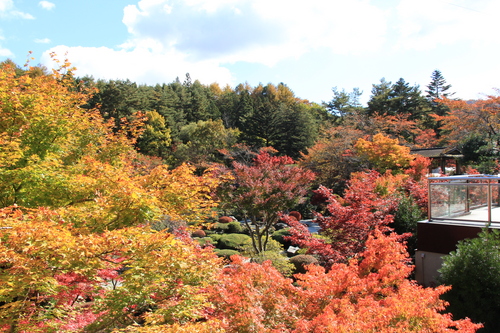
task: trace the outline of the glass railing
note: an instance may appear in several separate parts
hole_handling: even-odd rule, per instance
[[[430,222],[434,220],[459,221],[483,222],[490,225],[493,222],[500,222],[500,197],[499,193],[500,189],[500,176],[482,175],[464,175],[460,176],[434,177],[429,177],[429,185],[428,218]]]

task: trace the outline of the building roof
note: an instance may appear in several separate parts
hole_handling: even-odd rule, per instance
[[[451,158],[458,158],[463,157],[462,153],[461,152],[458,148],[454,147],[436,147],[432,148],[412,149],[411,149],[410,153],[419,155],[430,158],[440,158],[444,157]]]

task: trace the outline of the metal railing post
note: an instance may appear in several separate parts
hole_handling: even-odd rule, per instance
[[[428,180],[428,221],[431,221],[432,216],[431,215],[431,180]]]
[[[470,181],[466,180],[466,205],[465,210],[466,212],[470,212],[470,197],[469,184],[468,186],[469,182]]]
[[[488,181],[488,191],[487,195],[488,205],[488,227],[491,225],[492,219],[491,211],[492,207],[492,198],[491,185],[491,181]]]

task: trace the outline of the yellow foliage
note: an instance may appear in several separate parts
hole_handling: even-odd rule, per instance
[[[214,282],[220,266],[220,260],[211,251],[201,250],[197,245],[176,239],[173,235],[163,232],[156,232],[144,227],[123,228],[99,233],[80,234],[78,229],[63,223],[56,212],[45,209],[32,210],[24,213],[17,207],[0,209],[1,222],[0,237],[0,301],[4,304],[0,313],[0,322],[22,326],[23,321],[32,325],[45,321],[46,325],[59,325],[57,321],[50,321],[55,316],[62,316],[71,319],[68,314],[82,306],[90,306],[92,310],[102,314],[93,326],[111,328],[115,322],[133,323],[130,316],[138,308],[148,308],[143,317],[146,323],[153,325],[171,324],[179,320],[187,322],[200,316],[201,312],[208,304],[205,288]],[[87,305],[84,300],[89,296],[95,301]],[[126,268],[121,274],[116,274],[116,270]],[[44,306],[48,301],[52,306]]]
[[[377,178],[375,182],[376,184],[376,190],[382,197],[393,194],[397,191],[401,190],[405,182],[410,176],[406,174],[399,174],[393,175],[390,170],[387,170],[386,173]]]
[[[223,333],[227,331],[222,327],[222,325],[219,321],[213,320],[205,322],[196,322],[183,324],[161,325],[146,327],[129,327],[125,329],[121,330],[116,330],[113,332],[119,332],[130,333],[134,332],[141,333]]]
[[[187,164],[183,164],[173,170],[168,170],[167,166],[160,166],[151,171],[149,175],[144,176],[144,186],[149,192],[149,194],[158,198],[158,205],[164,214],[192,223],[197,223],[201,222],[208,217],[213,217],[214,211],[213,210],[218,204],[212,199],[211,194],[222,180],[213,175],[211,169],[207,170],[202,176],[195,176],[195,167]]]
[[[362,138],[358,139],[354,147],[358,155],[372,163],[379,172],[383,173],[387,170],[391,170],[396,172],[409,167],[411,162],[415,157],[410,154],[410,148],[405,146],[399,145],[398,139],[392,139],[380,133],[373,136],[372,141],[369,141]]]
[[[192,167],[183,165],[173,170],[161,165],[152,171],[136,166],[136,160],[140,159],[132,144],[142,132],[144,117],[140,112],[132,120],[123,120],[120,128],[113,130],[113,123],[104,121],[98,110],[87,110],[80,107],[90,95],[91,91],[78,92],[71,77],[72,67],[66,62],[52,75],[31,76],[27,75],[16,76],[13,68],[5,66],[0,69],[0,207],[15,205],[33,208],[44,206],[57,210],[62,219],[87,232],[103,231],[153,222],[166,215],[189,222],[200,222],[212,213],[212,208],[216,206],[210,195],[217,183],[216,178],[207,173],[201,176],[196,176]]]

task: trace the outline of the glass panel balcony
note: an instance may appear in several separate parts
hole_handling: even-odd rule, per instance
[[[475,224],[481,223],[485,226],[490,226],[494,223],[500,223],[500,176],[482,175],[435,177],[429,177],[429,195],[428,218],[429,222],[436,221],[446,221],[450,223],[455,223],[471,222]]]

